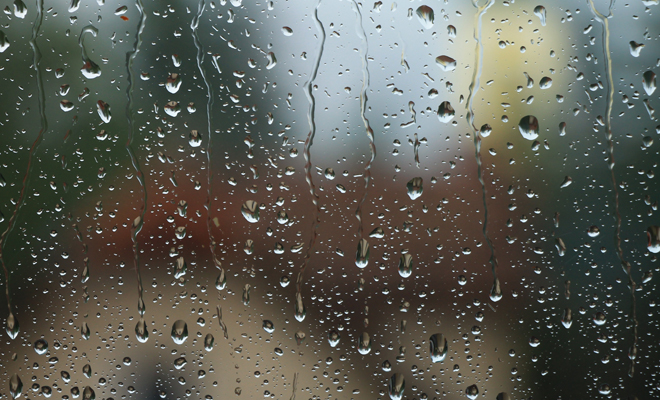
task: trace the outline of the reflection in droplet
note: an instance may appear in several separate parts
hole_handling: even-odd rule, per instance
[[[478,397],[479,391],[477,386],[473,384],[468,387],[465,392],[467,397],[471,400],[475,400]]]
[[[137,340],[141,343],[145,343],[148,339],[149,334],[148,333],[148,328],[143,318],[140,318],[136,325],[135,330]]]
[[[359,240],[357,248],[356,257],[355,263],[358,268],[364,268],[368,265],[370,248],[368,241],[363,238]]]
[[[21,396],[23,386],[22,382],[20,378],[17,374],[13,374],[9,380],[9,390],[12,397],[14,399],[15,399]]]
[[[413,260],[412,256],[408,253],[401,255],[398,266],[398,269],[400,276],[405,278],[409,277],[412,273]]]
[[[14,0],[14,14],[17,18],[24,19],[27,13],[27,7],[23,1],[21,0]]]
[[[441,55],[441,56],[436,57],[435,61],[438,66],[445,72],[450,72],[456,69],[457,64],[456,60],[450,57],[445,55]]]
[[[169,93],[173,94],[177,93],[180,87],[182,82],[181,75],[177,73],[173,73],[168,76],[165,86]]]
[[[660,226],[649,226],[647,230],[647,247],[650,252],[655,253],[660,253]]]
[[[534,140],[538,137],[539,133],[539,125],[538,121],[536,117],[531,115],[529,115],[522,118],[519,123],[519,130],[523,137],[528,140]]]
[[[100,100],[97,103],[97,108],[98,114],[104,123],[109,123],[112,117],[111,115],[111,111],[110,106],[106,103]]]
[[[567,329],[571,327],[572,323],[572,312],[570,308],[565,308],[563,316],[561,320],[563,326]]]
[[[648,70],[650,71],[646,71],[643,75],[643,87],[647,95],[651,96],[654,92],[656,88],[656,74],[652,71]]]
[[[442,362],[446,357],[448,350],[448,346],[447,341],[443,334],[438,333],[431,336],[429,341],[430,345],[430,354],[432,362],[435,363]]]
[[[171,337],[174,342],[179,345],[184,343],[188,337],[188,332],[187,323],[182,320],[177,320],[172,326],[171,333]]]
[[[599,227],[595,225],[592,225],[587,231],[588,236],[594,238],[592,237],[597,237],[600,233]]]
[[[328,341],[331,347],[335,347],[339,344],[341,336],[340,335],[337,331],[333,329],[329,332],[328,337]]]
[[[432,8],[423,4],[422,6],[418,7],[416,11],[417,16],[419,21],[425,29],[432,29],[434,22],[434,12]]]
[[[226,286],[226,276],[225,271],[222,267],[218,276],[216,279],[215,286],[217,290],[223,290]]]
[[[210,351],[213,349],[214,343],[214,336],[210,333],[206,335],[204,339],[204,347],[206,351]]]
[[[371,340],[369,335],[367,332],[363,332],[358,338],[357,348],[359,353],[363,355],[364,355],[368,354],[371,350]]]
[[[404,376],[400,373],[394,373],[391,377],[388,383],[388,391],[389,395],[392,400],[400,400],[402,399],[405,387],[405,381]]]
[[[535,7],[533,11],[536,16],[539,17],[542,26],[546,26],[546,10],[544,6],[540,5],[539,5]]]
[[[254,200],[245,201],[241,207],[241,211],[246,220],[251,223],[255,223],[259,221],[259,210],[258,205]]]
[[[287,26],[283,26],[285,27],[282,27],[282,32],[284,35],[285,36],[292,36],[293,34],[293,29]]]
[[[83,367],[83,374],[86,378],[90,378],[92,373],[92,369],[90,364],[85,364]]]
[[[415,177],[408,182],[406,186],[407,190],[407,193],[411,200],[415,200],[421,196],[423,192],[423,179],[420,177]]]
[[[5,330],[8,335],[11,339],[15,339],[17,336],[20,329],[18,320],[17,319],[13,313],[14,312],[10,312],[6,320],[6,325]]]
[[[187,361],[185,357],[180,357],[174,360],[174,365],[177,370],[178,370],[184,367],[187,363]]]
[[[445,101],[440,104],[437,113],[439,121],[444,123],[448,123],[453,119],[455,115],[455,111],[451,105],[449,101]]]

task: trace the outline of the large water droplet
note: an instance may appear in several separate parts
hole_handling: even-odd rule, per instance
[[[650,252],[655,253],[660,253],[660,226],[650,226],[647,230],[647,247]]]
[[[540,80],[539,85],[539,87],[542,89],[547,89],[551,87],[553,82],[551,78],[549,77],[544,77]]]
[[[83,339],[88,340],[90,336],[90,329],[87,323],[88,322],[83,322],[80,329]]]
[[[111,114],[111,110],[109,105],[101,100],[100,99],[97,103],[97,108],[98,114],[104,123],[109,123],[112,117]]]
[[[465,392],[467,397],[471,400],[475,400],[478,397],[479,391],[477,386],[473,384],[468,387]]]
[[[180,88],[182,82],[181,75],[177,73],[173,73],[168,76],[165,86],[169,93],[173,94],[177,93]]]
[[[266,68],[269,70],[275,67],[277,63],[277,60],[274,53],[273,52],[269,52],[266,56],[267,60],[267,63]]]
[[[9,41],[4,32],[2,31],[0,31],[0,53],[4,52],[10,45]]]
[[[295,306],[294,315],[297,321],[302,322],[305,318],[306,314],[306,310],[303,301],[301,292],[297,292],[295,296]]]
[[[270,333],[272,334],[275,330],[273,322],[269,320],[263,320],[262,325],[263,329],[268,333]]]
[[[364,268],[368,265],[370,248],[368,241],[362,237],[358,243],[355,263],[358,268]]]
[[[367,332],[363,332],[358,338],[357,348],[359,353],[363,355],[364,355],[368,354],[371,350],[371,342],[369,334]]]
[[[451,105],[449,101],[445,101],[440,104],[437,113],[439,121],[444,123],[448,123],[453,119],[455,115],[455,111]]]
[[[639,57],[641,52],[641,50],[646,46],[642,43],[638,43],[634,41],[630,41],[629,43],[629,47],[630,53],[633,57]]]
[[[84,77],[88,79],[94,79],[100,76],[102,73],[100,66],[98,65],[90,59],[84,59],[83,65],[81,68],[81,72]]]
[[[143,318],[139,318],[141,319],[137,322],[135,329],[136,337],[139,342],[143,343],[147,342],[149,334],[148,333],[148,328]]]
[[[523,137],[528,140],[534,140],[538,137],[539,133],[539,125],[538,121],[536,117],[531,115],[529,115],[522,118],[519,123],[519,130]]]
[[[6,326],[5,328],[6,332],[11,339],[15,339],[17,336],[20,329],[18,319],[14,316],[13,312],[10,312],[6,320]]]
[[[22,382],[20,378],[17,374],[13,374],[10,379],[9,382],[9,387],[10,393],[13,399],[20,397],[22,390],[23,386]]]
[[[500,282],[498,278],[495,278],[490,293],[490,297],[491,301],[496,302],[497,302],[502,299],[502,293],[500,285]]]
[[[24,19],[27,13],[27,7],[23,1],[21,0],[14,0],[14,14],[17,18]]]
[[[643,87],[647,95],[651,96],[654,92],[656,88],[656,74],[652,71],[648,70],[650,71],[646,71],[643,75]]]
[[[406,186],[408,195],[411,200],[415,200],[421,196],[423,192],[423,179],[420,177],[415,177],[408,182]]]
[[[435,61],[441,69],[445,72],[449,72],[455,70],[457,64],[456,60],[450,57],[445,55],[441,55],[441,56],[436,57]]]
[[[606,316],[605,314],[601,312],[596,312],[598,313],[594,314],[593,319],[594,324],[601,326],[605,324],[607,320]]]
[[[174,365],[177,370],[182,369],[187,363],[187,359],[184,357],[180,357],[174,360]]]
[[[330,331],[328,335],[328,341],[331,347],[335,347],[337,346],[339,342],[341,337],[339,333],[335,330],[334,329]]]
[[[86,378],[90,378],[92,373],[92,369],[90,364],[85,364],[83,367],[82,372],[83,370],[83,374]]]
[[[442,362],[446,357],[448,350],[448,346],[447,341],[443,334],[438,333],[431,336],[430,339],[430,354],[432,362],[435,363]]]
[[[540,5],[539,5],[535,7],[533,11],[536,16],[539,17],[542,26],[546,26],[546,10],[544,6]]]
[[[245,201],[241,207],[241,211],[246,220],[251,223],[255,223],[259,221],[259,210],[258,205],[254,200]]]
[[[419,21],[425,29],[432,29],[434,22],[434,12],[432,8],[423,4],[422,6],[418,7],[416,11],[417,16]]]
[[[410,276],[412,274],[413,258],[409,253],[405,253],[407,254],[402,254],[399,260],[398,269],[400,276],[406,278]]]
[[[388,383],[388,391],[389,395],[392,400],[402,400],[403,394],[405,387],[405,381],[404,376],[400,373],[394,373],[391,377]]]
[[[34,349],[37,354],[42,355],[46,353],[48,349],[48,344],[46,340],[42,339],[38,339],[33,345]]]
[[[83,394],[82,399],[85,400],[94,400],[95,398],[95,393],[93,389],[89,386],[86,386],[83,391]]]
[[[172,326],[171,333],[171,337],[174,342],[179,345],[184,343],[188,337],[188,332],[187,323],[182,320],[177,320]]]
[[[561,321],[563,325],[566,329],[570,328],[572,324],[572,312],[570,308],[565,308],[564,313]]]
[[[206,335],[204,339],[204,347],[206,351],[210,351],[213,349],[214,343],[214,336],[210,333]]]

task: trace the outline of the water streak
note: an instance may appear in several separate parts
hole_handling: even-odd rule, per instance
[[[636,300],[635,296],[636,284],[631,273],[631,264],[625,260],[621,244],[621,228],[622,220],[619,205],[619,195],[617,181],[614,172],[615,161],[614,158],[614,146],[613,135],[611,125],[611,117],[613,105],[614,89],[614,82],[612,76],[612,63],[610,47],[610,39],[609,20],[612,16],[612,8],[614,4],[614,0],[610,0],[607,16],[597,10],[592,0],[588,0],[591,10],[595,17],[603,27],[604,55],[608,89],[606,97],[606,103],[607,103],[605,123],[606,136],[608,143],[608,167],[609,167],[615,202],[615,212],[616,226],[614,238],[618,256],[622,264],[624,271],[627,275],[628,279],[628,283],[631,291],[632,309],[632,314],[633,346],[631,350],[631,365],[629,374],[632,378],[634,371],[638,340],[638,323],[636,313]]]
[[[370,83],[370,75],[368,67],[368,43],[362,20],[362,15],[356,0],[353,0],[352,5],[356,15],[358,24],[356,28],[357,33],[363,43],[363,47],[359,50],[362,60],[363,83],[360,95],[360,104],[361,116],[369,141],[370,153],[370,157],[366,164],[364,169],[365,191],[361,200],[356,210],[356,217],[359,223],[358,232],[358,240],[362,239],[363,235],[362,207],[366,201],[368,194],[368,190],[371,179],[371,166],[376,156],[376,148],[374,138],[374,133],[366,116],[366,112],[368,99],[367,93]]]
[[[32,31],[32,37],[30,41],[30,45],[33,51],[33,65],[35,72],[37,83],[39,112],[40,120],[40,130],[29,151],[27,167],[22,183],[21,191],[15,208],[8,222],[7,227],[0,237],[0,263],[2,264],[5,280],[5,292],[9,314],[8,321],[9,326],[9,319],[14,319],[10,291],[10,273],[4,259],[4,249],[7,238],[15,226],[16,220],[20,210],[24,204],[26,191],[28,184],[34,155],[42,141],[44,135],[48,128],[48,123],[45,112],[45,95],[43,85],[43,79],[39,68],[42,56],[37,40],[43,21],[43,10],[44,0],[37,0],[37,13]]]
[[[481,140],[480,130],[475,124],[474,117],[473,104],[474,96],[479,89],[480,79],[483,63],[483,43],[481,38],[482,30],[482,17],[490,7],[494,4],[494,0],[488,0],[485,5],[479,6],[477,0],[472,0],[473,6],[478,10],[475,14],[474,29],[473,35],[475,42],[475,65],[466,103],[466,118],[473,132],[473,139],[475,147],[475,158],[477,165],[477,174],[482,190],[482,200],[484,208],[484,215],[483,234],[491,252],[490,261],[494,281],[493,292],[491,293],[491,300],[497,301],[501,298],[501,294],[495,292],[499,292],[498,265],[494,247],[488,233],[488,217],[487,192],[483,176],[483,172],[481,152]]]
[[[221,262],[217,259],[215,251],[216,247],[216,242],[212,232],[211,223],[212,180],[211,158],[212,146],[211,111],[213,104],[213,94],[212,87],[209,83],[206,73],[203,67],[204,57],[204,49],[199,38],[198,32],[199,20],[203,13],[205,6],[205,0],[200,0],[198,7],[198,11],[191,23],[192,34],[195,46],[197,50],[196,59],[197,65],[207,90],[207,103],[206,107],[207,115],[207,120],[208,142],[206,147],[207,165],[207,197],[205,207],[207,210],[207,229],[209,237],[211,254],[215,266],[221,270]]]
[[[314,12],[314,19],[321,38],[319,45],[312,72],[306,84],[306,94],[309,104],[307,116],[310,130],[304,145],[305,173],[307,184],[308,184],[314,206],[314,211],[312,224],[312,233],[303,264],[299,272],[297,279],[296,298],[301,298],[304,273],[311,257],[318,233],[318,227],[320,223],[320,210],[319,199],[312,177],[311,149],[316,132],[315,113],[316,102],[313,93],[313,83],[316,78],[322,57],[325,43],[326,36],[324,28],[318,16],[318,11],[322,0],[318,0]]]
[[[139,215],[133,222],[131,236],[133,244],[134,260],[134,266],[137,278],[138,290],[138,310],[141,316],[145,311],[145,307],[143,299],[143,288],[139,263],[139,248],[137,237],[143,226],[145,213],[147,208],[147,189],[145,183],[144,175],[132,147],[134,136],[133,119],[132,115],[133,99],[133,62],[140,50],[140,46],[142,41],[141,36],[145,26],[146,16],[143,5],[141,0],[137,0],[136,3],[140,16],[133,50],[126,53],[127,72],[128,74],[127,80],[128,84],[126,93],[127,97],[126,113],[128,124],[128,139],[125,146],[131,160],[132,165],[135,170],[137,178],[143,191],[142,208]]]

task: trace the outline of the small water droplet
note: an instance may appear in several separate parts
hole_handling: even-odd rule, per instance
[[[292,36],[293,34],[293,29],[287,26],[283,26],[285,27],[282,27],[282,32],[284,35],[285,36]]]
[[[88,322],[83,322],[80,329],[83,339],[88,340],[90,336],[90,329],[87,323]]]
[[[593,319],[594,324],[601,326],[605,324],[607,320],[606,316],[605,314],[601,312],[596,312],[598,313],[594,314]]]
[[[220,272],[217,278],[216,279],[215,286],[217,290],[223,290],[226,286],[226,277],[225,270],[221,268]]]
[[[330,331],[328,335],[328,341],[331,347],[335,347],[337,346],[339,342],[341,337],[339,333],[335,330],[334,329]]]
[[[23,1],[21,0],[14,0],[14,14],[17,18],[24,19],[27,14],[27,7]]]
[[[182,82],[181,75],[177,73],[173,73],[168,76],[165,86],[169,93],[173,94],[177,93],[180,88]]]
[[[4,32],[2,31],[0,31],[0,53],[2,53],[7,50],[7,49],[10,45],[9,41]]]
[[[92,373],[92,369],[90,364],[85,364],[82,369],[83,373],[86,378],[90,378]]]
[[[38,339],[33,345],[34,349],[37,354],[42,355],[46,353],[48,349],[48,344],[46,340],[42,339]]]
[[[500,301],[503,298],[499,279],[495,277],[493,285],[491,289],[489,297],[490,297],[491,301],[496,302]]]
[[[492,127],[488,124],[484,124],[480,129],[479,134],[483,137],[488,137],[492,132]]]
[[[269,70],[275,67],[277,63],[277,60],[274,53],[272,52],[270,52],[266,54],[267,62],[266,68]]]
[[[301,292],[297,292],[295,296],[295,306],[294,315],[297,321],[302,322],[305,318],[306,314],[306,310],[303,301]]]
[[[572,323],[572,312],[570,308],[565,308],[563,316],[561,321],[563,326],[567,329],[571,327]]]
[[[263,329],[268,333],[270,333],[272,334],[275,330],[273,322],[269,320],[263,320],[262,325]]]
[[[438,118],[440,122],[444,123],[448,123],[453,119],[455,115],[455,111],[451,105],[449,101],[445,101],[440,104],[440,105],[437,112]]]
[[[83,391],[82,399],[85,400],[94,400],[95,398],[95,393],[93,389],[89,386],[86,386]]]
[[[655,253],[660,253],[660,226],[650,226],[647,230],[647,247],[650,252]]]
[[[243,287],[242,300],[244,305],[247,306],[249,305],[250,299],[250,295],[251,285],[249,284],[245,284],[244,289]]]
[[[593,225],[587,230],[588,236],[592,237],[597,237],[600,233],[599,227],[595,225]]]
[[[10,312],[6,320],[6,326],[5,328],[6,332],[11,339],[15,339],[17,336],[20,329],[19,323],[17,319],[12,312]]]
[[[98,114],[104,123],[109,123],[112,117],[111,114],[111,110],[109,105],[101,100],[100,99],[97,103],[97,108]]]

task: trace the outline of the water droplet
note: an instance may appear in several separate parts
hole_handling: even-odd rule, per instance
[[[110,106],[106,103],[100,100],[97,103],[97,108],[98,114],[104,123],[109,123],[112,117],[111,115],[111,111]]]
[[[280,278],[280,283],[281,287],[286,287],[288,286],[290,282],[290,278],[289,277],[285,275]]]
[[[528,342],[531,347],[538,347],[540,344],[540,339],[534,336],[532,336],[529,340],[529,342]]]
[[[0,53],[4,52],[10,45],[9,41],[4,32],[2,31],[0,31]]]
[[[13,374],[10,379],[9,382],[9,388],[11,396],[15,399],[21,396],[23,386],[22,382],[20,378],[17,374]]]
[[[478,397],[479,391],[477,386],[473,384],[474,385],[470,385],[465,391],[466,395],[470,400],[474,400]]]
[[[130,357],[124,357],[122,360],[123,364],[127,366],[129,366],[130,365],[132,361]]]
[[[593,319],[594,324],[601,326],[605,324],[607,320],[606,316],[605,314],[601,312],[596,312],[598,313],[594,314]]]
[[[380,227],[376,227],[369,235],[369,237],[376,238],[383,238],[384,236],[384,230]]]
[[[566,126],[567,126],[566,122],[561,122],[559,125],[559,135],[561,136],[565,136],[566,134]]]
[[[611,389],[609,385],[605,383],[604,383],[600,385],[598,390],[600,394],[604,395],[608,395],[611,393]]]
[[[177,73],[173,73],[168,76],[165,86],[169,93],[173,94],[177,93],[180,88],[182,82],[181,75]]]
[[[94,400],[95,398],[95,393],[93,389],[89,386],[86,386],[83,391],[82,399],[85,400]]]
[[[438,333],[431,336],[430,339],[430,353],[432,362],[435,363],[442,362],[446,357],[448,350],[448,346],[447,341],[443,334]]]
[[[480,128],[480,132],[479,132],[482,137],[488,137],[492,132],[492,128],[489,124],[485,124]]]
[[[249,284],[245,284],[244,289],[243,287],[242,300],[244,305],[247,306],[249,305],[250,299],[250,295],[251,285]]]
[[[14,0],[14,14],[17,18],[24,19],[27,13],[27,7],[23,1],[21,0]]]
[[[592,237],[597,237],[600,233],[599,227],[594,225],[587,230],[588,236]]]
[[[423,179],[420,177],[415,177],[408,182],[406,186],[408,195],[411,200],[415,200],[421,196],[423,192]]]
[[[400,373],[394,373],[391,377],[388,383],[388,389],[389,395],[392,400],[400,400],[402,399],[405,387],[405,381],[404,376]]]
[[[540,5],[539,5],[535,7],[533,11],[536,16],[539,17],[542,26],[546,26],[546,10],[544,6]]]
[[[175,117],[180,113],[181,109],[179,102],[175,101],[168,101],[163,108],[166,114],[167,114],[172,117]]]
[[[357,348],[359,353],[363,355],[364,355],[368,354],[371,350],[371,342],[369,334],[367,332],[363,332],[358,338]]]
[[[370,248],[368,241],[362,237],[358,243],[355,263],[358,268],[364,268],[368,265]]]
[[[269,320],[263,320],[262,325],[263,329],[267,332],[272,334],[275,330],[273,322]]]
[[[301,345],[304,341],[306,337],[306,334],[302,331],[300,330],[296,332],[294,336],[296,341],[297,345]]]
[[[547,77],[543,77],[540,81],[539,83],[539,87],[542,89],[547,89],[551,87],[553,82],[551,78]]]
[[[188,330],[186,322],[182,320],[177,320],[172,326],[171,333],[171,337],[175,344],[179,345],[184,343],[188,337]]]
[[[324,174],[327,180],[334,180],[335,176],[335,172],[333,168],[326,168]]]
[[[538,121],[536,117],[531,115],[529,115],[522,118],[519,123],[519,130],[523,137],[528,140],[534,140],[538,137],[539,133],[539,125]]]
[[[180,357],[174,360],[174,365],[177,370],[182,369],[187,363],[187,361],[185,357]]]
[[[418,7],[416,11],[417,16],[419,21],[425,29],[432,29],[434,22],[434,12],[432,8],[423,4],[422,6]]]
[[[337,331],[333,329],[329,332],[328,337],[328,341],[331,347],[335,347],[339,344],[341,336],[340,335]]]
[[[293,34],[293,29],[287,26],[283,26],[285,27],[282,27],[282,32],[284,35],[285,36],[292,36]]]
[[[297,292],[295,296],[295,306],[294,315],[297,321],[302,322],[305,318],[306,314],[306,310],[303,301],[302,296],[300,292]]]
[[[42,339],[38,339],[33,345],[34,349],[37,354],[42,355],[46,353],[48,349],[48,344],[46,340]]]
[[[173,54],[171,58],[172,58],[172,62],[175,67],[180,67],[181,65],[181,59],[179,55],[177,54]]]
[[[650,71],[646,71],[643,75],[643,87],[647,95],[651,96],[654,92],[656,88],[656,74],[652,71],[648,70]],[[1,53],[1,48],[0,51]]]
[[[402,254],[399,260],[398,269],[400,276],[405,278],[409,277],[412,273],[413,260],[412,256],[408,253],[404,254]]]
[[[6,326],[5,328],[6,332],[11,339],[15,339],[17,336],[20,329],[19,323],[17,319],[12,312],[10,312],[6,320]]]
[[[83,322],[80,329],[83,339],[88,340],[90,336],[90,329],[87,323],[85,322]]]
[[[102,72],[100,66],[91,60],[92,59],[85,58],[83,64],[81,68],[81,72],[84,77],[88,79],[94,79],[101,76]]]
[[[457,33],[456,27],[452,25],[448,25],[447,28],[447,33],[450,38],[455,38]]]
[[[500,282],[498,278],[495,278],[494,281],[493,285],[491,289],[489,297],[490,297],[491,301],[496,302],[497,302],[503,298],[502,293],[500,285]]]
[[[641,50],[646,46],[642,43],[637,43],[634,41],[630,41],[629,44],[630,54],[634,57],[639,57]]]
[[[502,392],[497,395],[496,400],[512,400],[511,396],[506,392]]]
[[[566,246],[562,239],[560,238],[556,238],[555,241],[555,246],[558,252],[559,257],[560,256],[564,256],[566,251]]]
[[[149,334],[148,333],[148,328],[143,318],[140,318],[136,325],[135,330],[137,340],[141,343],[145,343],[148,339]]]
[[[445,101],[440,104],[440,105],[437,112],[438,118],[442,123],[448,123],[453,119],[455,115],[455,111],[451,105],[449,101]]]
[[[251,223],[255,223],[259,221],[259,211],[258,204],[252,200],[247,200],[241,207],[241,211],[246,220]]]
[[[178,279],[185,275],[187,270],[187,264],[185,261],[183,256],[180,256],[175,262],[175,270],[174,275],[175,279]]]
[[[438,66],[445,72],[450,72],[456,69],[457,64],[456,60],[450,57],[445,55],[441,55],[441,56],[436,57],[435,61]]]
[[[275,67],[277,63],[277,60],[274,53],[272,52],[270,52],[266,54],[267,62],[266,68],[269,70]]]
[[[92,373],[92,369],[90,364],[85,364],[82,369],[83,373],[86,378],[90,378]]]
[[[660,253],[660,226],[650,226],[647,230],[647,247],[650,252],[655,253]]]
[[[70,381],[70,374],[66,371],[60,371],[62,372],[60,374],[62,379],[65,383],[69,383]]]
[[[570,186],[572,183],[572,178],[569,176],[565,176],[564,180],[563,181],[560,186],[562,188],[564,188]]]
[[[223,290],[226,286],[226,277],[225,270],[221,268],[220,272],[217,278],[216,279],[215,286],[217,290]]]
[[[570,328],[572,324],[572,312],[570,308],[565,308],[564,313],[561,321],[563,325],[566,329]]]
[[[206,335],[204,339],[204,347],[206,351],[210,351],[213,349],[214,343],[214,336],[210,333]]]

